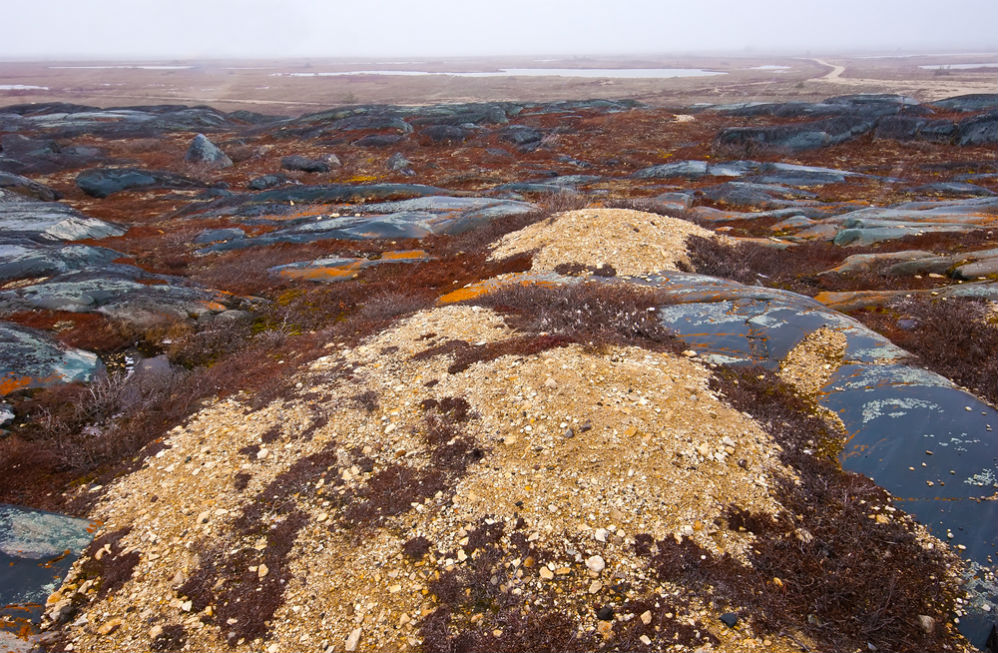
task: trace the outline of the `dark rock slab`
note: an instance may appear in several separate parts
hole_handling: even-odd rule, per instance
[[[280,174],[269,174],[257,177],[251,180],[247,186],[250,190],[257,190],[255,191],[265,190],[279,186],[289,182],[289,178]]]
[[[238,127],[226,114],[209,107],[190,107],[179,105],[159,105],[124,107],[109,109],[60,104],[48,104],[43,107],[26,108],[21,115],[25,125],[32,129],[43,130],[57,137],[69,137],[82,134],[95,134],[107,138],[147,138],[178,131],[207,132]]]
[[[66,205],[56,202],[45,202],[29,199],[0,190],[0,232],[8,236],[16,234],[38,236],[53,240],[75,240],[91,238],[96,239],[122,235],[126,232],[122,227],[100,220],[88,217]]]
[[[200,232],[194,239],[194,244],[208,244],[242,238],[246,236],[244,230],[239,228],[223,228],[219,229],[211,229]]]
[[[981,146],[998,144],[998,110],[989,113],[964,120],[957,124],[958,133],[957,144],[963,146]]]
[[[220,148],[213,143],[203,134],[198,133],[190,144],[184,159],[189,163],[200,164],[221,168],[230,167],[234,164],[232,161]]]
[[[97,147],[67,145],[50,138],[32,138],[19,134],[5,134],[0,139],[0,170],[20,174],[46,174],[58,171],[91,165],[103,159],[103,151]]]
[[[465,141],[472,135],[473,131],[454,125],[438,124],[428,126],[420,130],[420,135],[435,143],[460,143]]]
[[[5,172],[0,172],[0,191],[5,191],[31,198],[44,201],[54,201],[59,199],[59,195],[49,187],[19,175]]]
[[[998,94],[968,94],[931,102],[933,106],[946,110],[951,110],[965,112],[971,112],[995,110],[998,109]]]
[[[755,152],[778,151],[803,151],[842,143],[869,132],[876,126],[877,118],[873,116],[846,114],[823,120],[794,124],[765,127],[732,127],[723,129],[715,139],[714,146],[721,151],[736,153],[743,156],[750,156]]]
[[[499,131],[499,140],[512,143],[520,148],[534,146],[539,144],[544,135],[542,131],[534,128],[522,125],[512,125]]]
[[[38,624],[47,599],[61,584],[73,563],[90,543],[97,526],[93,521],[0,503],[0,615],[13,619],[15,625]],[[32,645],[22,640],[1,641],[6,651],[8,646],[15,650],[29,650]],[[23,649],[17,649],[18,642],[26,645]]]
[[[71,271],[103,266],[122,256],[122,254],[110,249],[85,245],[68,245],[62,242],[35,235],[11,234],[0,233],[0,281],[56,275]]]
[[[733,206],[754,207],[766,209],[784,208],[803,199],[812,199],[817,196],[810,192],[777,184],[767,184],[748,182],[726,182],[718,185],[698,189],[698,194],[709,200]]]
[[[281,167],[288,170],[299,171],[311,173],[325,173],[330,171],[332,167],[330,160],[310,158],[300,155],[292,155],[281,158]]]
[[[349,207],[355,215],[324,218],[311,217],[281,222],[282,228],[256,237],[239,239],[215,244],[198,251],[203,254],[257,246],[266,246],[278,243],[306,243],[321,240],[341,239],[348,240],[422,238],[432,234],[458,234],[493,220],[531,212],[539,209],[535,205],[524,202],[491,198],[431,196],[406,200]]]
[[[398,134],[370,134],[352,142],[352,145],[363,147],[386,147],[397,144],[405,139],[405,136]]]
[[[7,322],[0,322],[0,396],[22,388],[41,387],[54,384],[78,381],[87,382],[102,366],[96,354],[62,345],[43,332]]]
[[[97,312],[128,323],[139,325],[161,322],[165,317],[182,319],[224,309],[219,294],[190,285],[184,279],[162,275],[152,275],[130,265],[109,264],[103,268],[65,273],[31,285],[0,291],[0,315],[35,309],[76,312]]]
[[[630,176],[640,179],[676,178],[699,179],[709,174],[708,169],[708,165],[707,161],[687,160],[653,166],[639,170]]]
[[[950,182],[937,182],[912,188],[913,192],[927,193],[943,195],[966,196],[995,196],[995,192],[981,186],[964,182],[948,181]]]
[[[166,171],[158,171],[135,168],[109,168],[105,169],[93,169],[82,172],[76,178],[77,186],[87,194],[93,197],[104,198],[112,194],[128,190],[177,189],[187,189],[204,188],[207,184],[194,179]]]

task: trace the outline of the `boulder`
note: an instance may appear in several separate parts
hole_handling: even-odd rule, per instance
[[[289,170],[306,172],[311,173],[322,173],[329,172],[333,165],[340,165],[337,157],[334,164],[331,158],[336,156],[331,154],[319,159],[314,159],[299,155],[290,155],[282,158],[281,162],[282,168]]]
[[[958,123],[957,128],[958,133],[957,144],[963,146],[981,146],[998,144],[998,110],[989,113],[967,119]]]
[[[0,190],[4,190],[27,197],[44,201],[54,201],[60,198],[58,194],[51,188],[22,176],[10,173],[0,172]]]
[[[187,189],[202,188],[207,185],[195,179],[165,171],[146,170],[137,168],[109,168],[87,170],[76,176],[76,184],[84,192],[93,197],[104,198],[116,193],[128,190],[174,189]]]
[[[401,173],[409,176],[416,174],[411,169],[411,162],[403,155],[399,152],[395,152],[386,162],[386,168],[391,171]]]
[[[189,163],[207,165],[211,167],[223,168],[232,166],[233,162],[227,155],[204,135],[199,133],[195,136],[190,145],[185,156],[185,160]]]
[[[540,142],[543,137],[543,133],[537,129],[522,125],[513,125],[499,130],[499,140],[512,143],[521,148],[528,147],[536,147]]]
[[[471,131],[458,126],[442,124],[438,124],[425,127],[421,130],[420,134],[435,143],[459,143],[464,141],[471,135]]]
[[[247,187],[251,190],[265,190],[290,182],[289,178],[280,174],[269,174],[254,178],[248,183]]]

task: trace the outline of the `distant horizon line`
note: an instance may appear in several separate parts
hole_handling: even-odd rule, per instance
[[[872,49],[838,50],[817,49],[803,50],[743,50],[701,50],[662,52],[624,52],[501,54],[435,54],[335,55],[302,55],[290,56],[268,55],[93,55],[52,55],[41,58],[27,55],[23,56],[0,53],[0,63],[37,63],[41,64],[73,62],[120,63],[142,63],[169,62],[202,63],[242,61],[290,61],[299,62],[332,61],[353,62],[366,61],[404,65],[423,63],[429,61],[476,60],[554,58],[559,61],[577,59],[638,57],[725,57],[751,59],[770,57],[793,58],[808,58],[816,56],[832,56],[862,58],[901,58],[945,56],[998,56],[998,50],[972,49],[949,50],[934,47],[931,51],[908,49]],[[401,57],[419,57],[424,61],[385,61]]]

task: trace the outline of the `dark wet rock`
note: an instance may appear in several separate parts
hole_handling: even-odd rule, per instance
[[[21,388],[39,387],[60,383],[89,380],[102,366],[97,356],[93,353],[63,346],[43,332],[7,322],[0,322],[0,396]]]
[[[597,612],[597,619],[604,621],[612,621],[614,618],[615,612],[612,606],[607,605],[600,608]]]
[[[21,134],[5,134],[0,139],[0,169],[17,174],[46,174],[62,170],[81,167],[92,164],[103,158],[103,152],[97,147],[64,145],[53,139],[27,137]]]
[[[936,107],[947,110],[952,110],[964,112],[972,112],[994,110],[998,109],[998,94],[966,94],[932,102],[931,104]]]
[[[395,152],[386,162],[386,168],[391,171],[408,175],[412,175],[416,174],[411,170],[411,162],[404,155],[399,152]]]
[[[876,118],[848,114],[817,121],[766,127],[732,127],[723,129],[715,139],[714,146],[721,151],[735,153],[745,156],[755,153],[775,150],[800,151],[828,146],[845,142],[872,130],[876,124]]]
[[[537,129],[521,125],[512,125],[499,131],[499,140],[512,143],[519,147],[532,146],[538,145],[543,137],[543,133]]]
[[[200,232],[194,239],[194,244],[208,244],[242,238],[246,237],[245,230],[238,228],[224,228],[220,229],[211,229]]]
[[[39,236],[54,240],[77,240],[90,238],[97,239],[123,235],[126,230],[118,226],[101,220],[88,217],[66,205],[56,202],[45,202],[29,199],[0,190],[0,232],[7,236],[18,234]]]
[[[21,114],[25,124],[34,129],[44,130],[58,137],[67,137],[82,134],[94,134],[109,138],[139,138],[154,137],[170,132],[184,131],[195,132],[209,132],[236,126],[225,114],[209,107],[190,107],[179,105],[154,105],[103,109],[70,105],[52,104],[27,110]]]
[[[6,614],[14,613],[37,624],[40,620],[46,601],[62,582],[72,565],[91,541],[97,524],[87,520],[0,503],[0,566],[3,570],[4,583],[0,583],[0,602]],[[3,650],[26,651],[35,648],[25,640],[0,640]]]
[[[359,115],[347,117],[334,121],[322,129],[322,133],[333,131],[381,130],[390,129],[396,130],[402,134],[409,134],[413,132],[412,126],[400,117],[389,115],[376,115]]]
[[[319,159],[310,158],[300,155],[291,155],[282,158],[281,163],[282,168],[289,170],[306,172],[311,173],[322,173],[329,172],[332,167],[331,161],[326,157]],[[335,165],[339,165],[338,158]]]
[[[531,115],[540,115],[556,113],[573,113],[581,111],[592,111],[607,114],[623,112],[638,108],[645,105],[635,100],[606,100],[597,99],[593,100],[576,100],[552,102],[537,106],[531,107],[527,113]]]
[[[0,234],[0,281],[56,275],[71,271],[106,265],[121,257],[120,253],[110,249],[85,245],[68,245],[62,242],[38,235]]]
[[[442,124],[426,126],[420,131],[420,135],[425,137],[435,143],[459,143],[467,140],[472,133],[471,131],[458,126]]]
[[[813,193],[776,184],[764,184],[748,182],[726,182],[721,184],[704,188],[698,190],[698,194],[709,200],[734,206],[756,207],[761,208],[783,208],[802,199],[812,199],[816,197]]]
[[[213,167],[225,168],[233,165],[232,160],[217,146],[213,143],[203,134],[198,133],[192,141],[185,155],[185,159],[188,163],[201,164],[207,165]]]
[[[911,190],[914,192],[929,193],[934,194],[964,196],[994,196],[995,192],[978,185],[962,182],[936,182],[930,184],[919,186]]]
[[[99,269],[69,272],[31,285],[0,291],[0,314],[11,314],[19,311],[44,310],[79,312],[96,312],[136,325],[160,323],[165,317],[182,319],[224,309],[217,294],[189,285],[182,278],[150,274],[130,265],[111,264]]]
[[[112,194],[128,190],[177,189],[188,189],[203,188],[206,184],[195,179],[165,171],[146,170],[137,168],[109,168],[87,170],[76,176],[76,184],[84,192],[92,197],[105,198]]]
[[[458,234],[495,219],[536,211],[538,207],[530,203],[491,198],[430,196],[406,200],[369,204],[351,207],[355,215],[324,218],[311,217],[282,221],[280,229],[256,237],[239,239],[212,245],[198,251],[203,254],[257,246],[266,246],[278,243],[307,243],[322,240],[339,239],[350,240],[422,238],[432,234]]]
[[[730,628],[734,628],[737,623],[738,623],[739,619],[738,615],[734,613],[728,612],[729,613],[724,613],[719,617],[720,621]]]
[[[398,143],[404,140],[405,136],[398,134],[370,134],[352,142],[352,145],[363,147],[387,147]]]
[[[993,145],[998,144],[998,110],[993,112],[961,121],[957,126],[958,131],[957,144],[963,146],[970,146]]]
[[[943,143],[951,143],[957,131],[956,123],[946,120],[932,120],[921,117],[907,116],[887,116],[878,121],[874,134],[876,138],[907,141],[914,140],[922,140]]]
[[[0,191],[6,191],[27,197],[44,201],[54,201],[60,198],[57,192],[46,186],[22,176],[10,173],[0,172]]]
[[[248,189],[258,191],[265,190],[279,186],[289,182],[289,178],[280,174],[270,174],[257,177],[251,180],[247,185]]]

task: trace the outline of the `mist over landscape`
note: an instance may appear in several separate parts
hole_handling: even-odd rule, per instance
[[[993,0],[837,2],[403,2],[48,0],[5,12],[0,50],[0,652],[261,651],[750,651],[998,651],[998,6]]]

